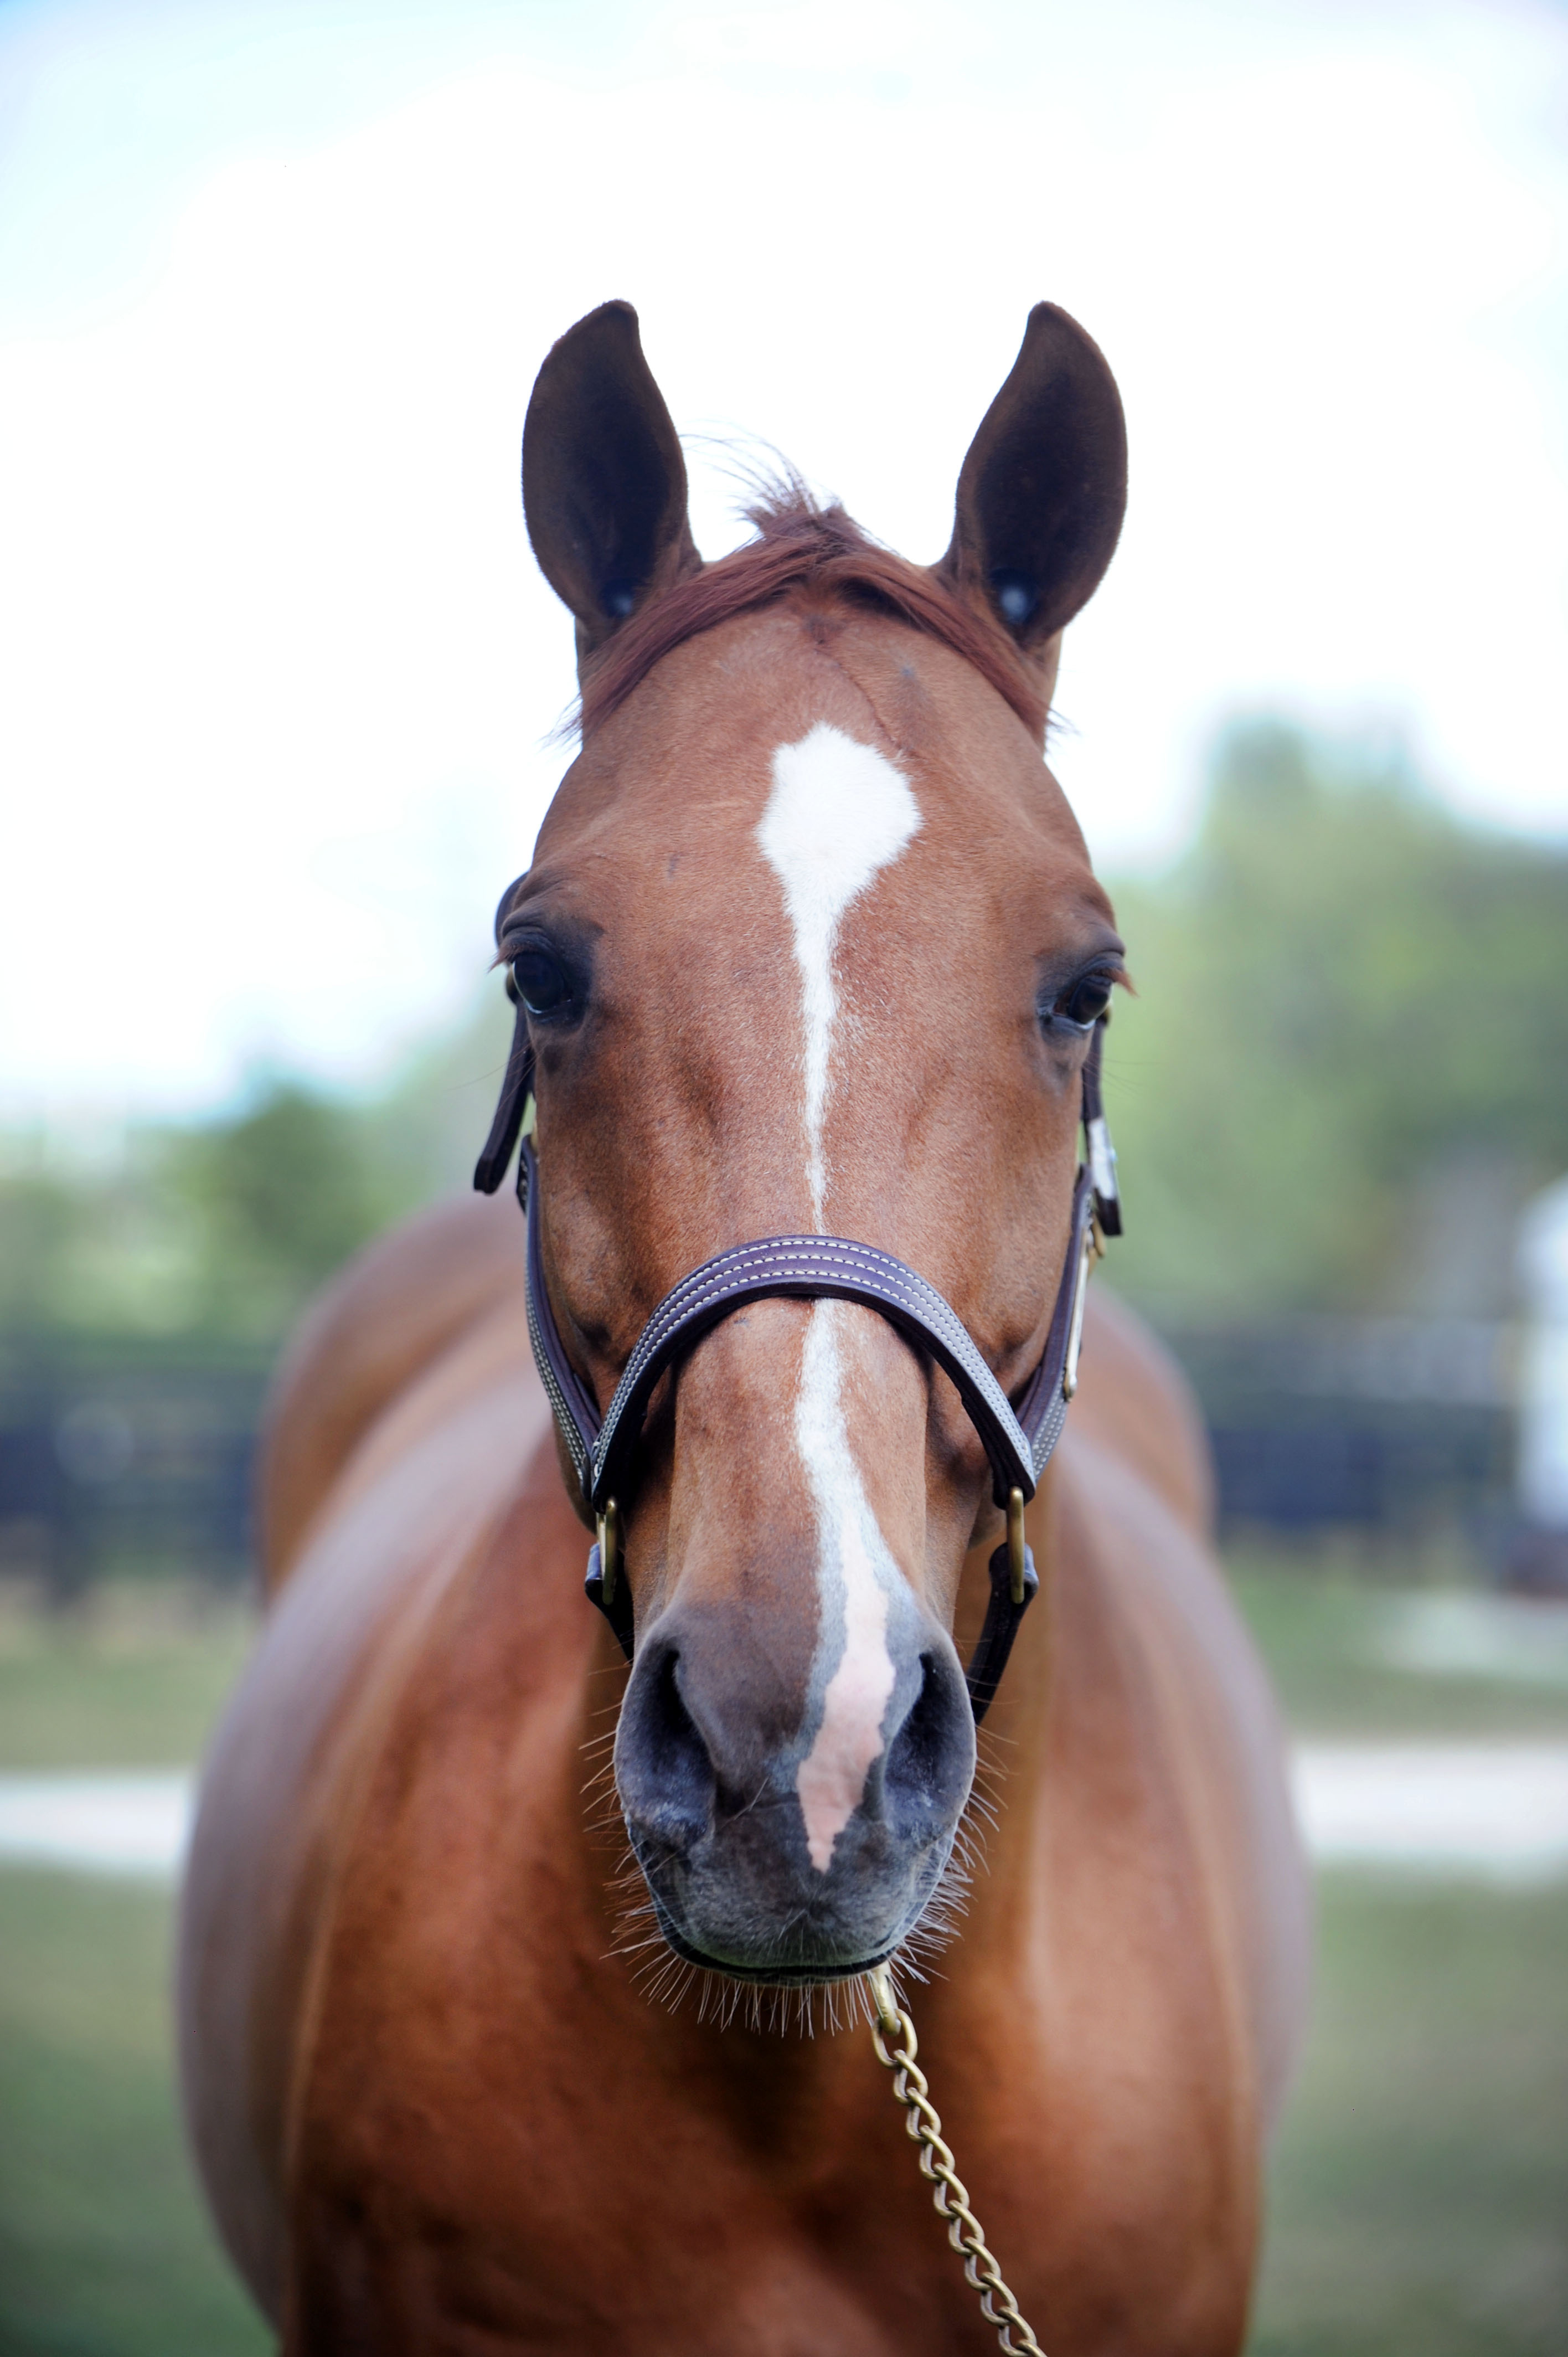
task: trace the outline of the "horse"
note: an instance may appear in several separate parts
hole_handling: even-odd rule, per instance
[[[267,1612],[207,1761],[183,1893],[178,1996],[184,2103],[206,2192],[231,2258],[291,2357],[629,2352],[640,2357],[930,2357],[989,2345],[863,2027],[918,2007],[923,2066],[1007,2281],[1054,2357],[1232,2357],[1245,2338],[1266,2144],[1300,2035],[1309,1918],[1275,1706],[1213,1555],[1211,1480],[1194,1404],[1153,1335],[1083,1275],[1114,1211],[1096,1062],[1125,951],[1043,746],[1063,633],[1110,564],[1125,507],[1126,432],[1112,373],[1084,330],[1043,303],[961,466],[950,547],[934,566],[907,563],[789,479],[754,509],[755,538],[707,565],[692,542],[682,448],[627,304],[582,319],[547,356],[527,411],[522,490],[532,549],[576,623],[582,741],[496,926],[518,1032],[482,1180],[493,1189],[520,1129],[529,1220],[499,1192],[438,1206],[371,1246],[310,1309],[279,1372],[264,1440],[260,1516]],[[1026,1398],[1047,1395],[1060,1446],[1019,1457]],[[594,1487],[618,1415],[616,1495]]]

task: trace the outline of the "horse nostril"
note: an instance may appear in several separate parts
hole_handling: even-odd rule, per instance
[[[712,1816],[716,1778],[708,1748],[686,1707],[679,1689],[679,1652],[672,1646],[639,1659],[627,1695],[616,1746],[616,1775],[624,1810],[639,1829],[684,1846],[708,1829]]]
[[[929,1652],[921,1656],[922,1684],[888,1750],[884,1786],[886,1815],[893,1831],[918,1839],[949,1824],[968,1789],[974,1767],[973,1716],[958,1665]]]

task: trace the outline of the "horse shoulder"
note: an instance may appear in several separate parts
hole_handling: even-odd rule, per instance
[[[179,2018],[187,2115],[209,2199],[231,2255],[265,2311],[277,2320],[283,2310],[294,2114],[311,2063],[321,1977],[329,1961],[345,1875],[359,1852],[367,1798],[390,1753],[397,1755],[409,1686],[421,1679],[442,1614],[499,1544],[521,1565],[535,1614],[552,1627],[565,1619],[575,1583],[542,1572],[557,1523],[567,1524],[574,1569],[576,1530],[556,1471],[553,1425],[515,1301],[502,1297],[438,1348],[376,1410],[369,1391],[361,1429],[323,1491],[219,1727],[206,1765],[182,1899]]]
[[[1259,2115],[1265,2127],[1276,2117],[1300,2042],[1308,1975],[1310,1913],[1305,1872],[1288,1787],[1285,1737],[1270,1684],[1213,1548],[1213,1474],[1199,1413],[1180,1369],[1132,1310],[1101,1291],[1086,1322],[1081,1383],[1063,1442],[1063,1472],[1078,1502],[1077,1571],[1119,1666],[1116,1685],[1129,1736],[1184,1824],[1218,1935],[1217,1953],[1227,1953],[1239,2025],[1250,2048]]]
[[[1186,1529],[1206,1538],[1213,1533],[1215,1500],[1212,1464],[1199,1411],[1182,1371],[1142,1318],[1103,1286],[1091,1286],[1086,1309],[1080,1380],[1070,1419],[1071,1426],[1130,1465],[1161,1497]]]
[[[264,1587],[274,1596],[287,1578],[338,1478],[384,1413],[429,1366],[503,1305],[514,1313],[517,1332],[525,1333],[523,1224],[510,1198],[469,1196],[446,1202],[403,1223],[358,1254],[317,1297],[286,1351],[273,1386],[263,1428],[259,1493],[260,1545]]]

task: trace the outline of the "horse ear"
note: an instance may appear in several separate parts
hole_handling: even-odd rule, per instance
[[[540,371],[526,414],[522,447],[522,492],[527,528],[541,569],[576,619],[579,662],[591,653],[642,605],[701,563],[687,522],[687,481],[679,437],[641,350],[636,310],[625,301],[610,301],[581,319],[554,345]]]
[[[1126,501],[1126,439],[1122,408],[1113,377],[1099,348],[1066,312],[1043,302],[1031,310],[1018,359],[978,430],[960,473],[952,541],[936,570],[962,595],[1001,622],[1018,647],[1055,671],[1053,640],[1093,593],[1108,566],[1119,535]]]

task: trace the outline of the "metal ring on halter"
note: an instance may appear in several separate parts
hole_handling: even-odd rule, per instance
[[[617,1501],[609,1496],[596,1518],[596,1528],[602,1592],[600,1600],[602,1609],[608,1610],[615,1599],[619,1556],[619,1515]]]

